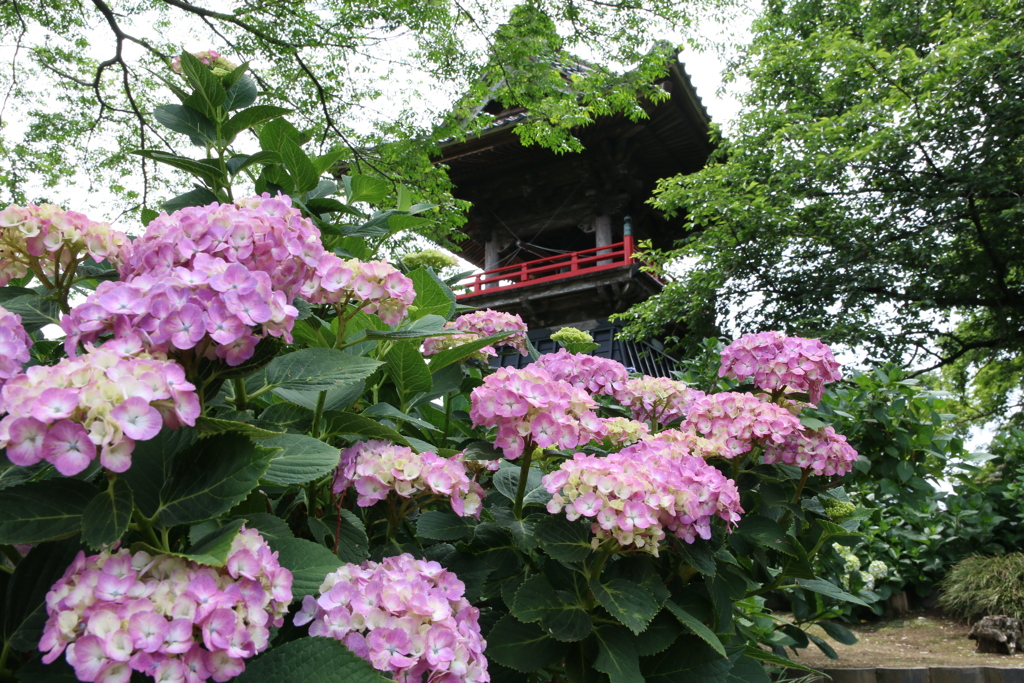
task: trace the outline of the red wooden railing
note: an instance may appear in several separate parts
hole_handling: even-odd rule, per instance
[[[472,276],[460,282],[455,288],[465,290],[457,295],[458,299],[499,291],[565,279],[596,272],[633,265],[634,240],[632,235],[626,235],[622,242],[496,268]]]

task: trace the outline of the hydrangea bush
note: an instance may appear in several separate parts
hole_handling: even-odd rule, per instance
[[[33,305],[0,311],[0,444],[7,456],[0,477],[0,540],[5,597],[0,672],[28,682],[74,677],[82,681],[324,681],[437,683],[728,680],[763,681],[772,666],[796,667],[783,648],[808,645],[804,627],[829,611],[794,624],[776,619],[763,602],[771,591],[798,591],[826,606],[860,599],[814,574],[815,555],[856,530],[856,513],[839,522],[828,511],[846,499],[839,479],[859,457],[833,428],[803,414],[819,385],[839,378],[826,346],[772,334],[773,346],[741,340],[722,354],[721,381],[700,390],[678,379],[636,376],[614,361],[574,353],[568,346],[590,344],[582,335],[559,334],[567,348],[518,368],[490,369],[480,356],[503,344],[530,354],[523,321],[495,310],[460,314],[453,292],[429,265],[397,268],[377,258],[381,238],[409,224],[398,210],[365,215],[363,225],[349,225],[376,182],[346,180],[344,200],[321,201],[339,187],[319,178],[337,158],[305,157],[299,135],[274,107],[253,106],[234,130],[245,67],[219,74],[194,55],[183,54],[179,68],[200,98],[184,97],[190,128],[176,125],[183,108],[164,109],[160,121],[187,136],[214,130],[202,170],[162,152],[142,150],[155,160],[194,170],[204,186],[173,200],[169,211],[147,214],[141,237],[66,252],[78,267],[83,253],[108,259],[89,278],[44,282],[65,265],[58,247],[51,266],[11,271]],[[49,302],[61,310],[62,342],[46,341],[26,315]],[[231,169],[209,175],[223,157],[254,169],[252,195],[235,197]],[[24,239],[26,219],[38,208],[7,207],[0,242]],[[234,156],[230,140],[255,125],[262,153]]]

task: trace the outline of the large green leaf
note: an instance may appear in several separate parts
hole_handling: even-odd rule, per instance
[[[242,435],[254,440],[269,440],[281,435],[283,431],[274,431],[261,428],[245,422],[201,416],[196,421],[195,427],[203,437],[216,434],[235,433]]]
[[[524,624],[510,615],[505,615],[495,625],[487,635],[488,648],[486,653],[488,658],[518,671],[527,672],[538,671],[559,660],[564,654],[566,646],[548,637],[540,627],[534,624]]]
[[[360,381],[350,385],[341,386],[327,390],[324,405],[324,411],[336,411],[349,406],[361,396],[365,387],[364,382]],[[319,397],[319,391],[305,391],[279,388],[272,390],[274,394],[282,399],[312,411],[316,409]]]
[[[60,311],[56,301],[42,296],[34,290],[20,287],[7,286],[0,289],[0,304],[10,312],[21,316],[23,326],[27,332],[34,332],[49,324],[59,324]]]
[[[195,146],[203,146],[216,141],[216,128],[206,116],[192,108],[182,105],[168,104],[154,107],[153,115],[157,122],[173,131],[187,135]]]
[[[221,174],[219,170],[207,164],[189,158],[158,150],[135,150],[133,153],[187,172],[203,180],[207,185],[214,186]]]
[[[53,585],[63,574],[81,548],[76,538],[59,541],[37,544],[28,555],[19,562],[7,585],[3,614],[3,638],[10,641],[15,649],[23,651],[37,650],[47,616],[45,609],[45,597]]]
[[[303,193],[315,188],[319,181],[319,173],[313,164],[297,143],[287,138],[281,141],[279,150],[285,166],[295,183],[296,192]]]
[[[280,449],[270,462],[269,467],[263,477],[267,481],[282,484],[302,484],[324,476],[334,469],[338,464],[341,450],[313,437],[296,434],[284,434],[262,442],[262,446]]]
[[[86,482],[67,478],[56,478],[44,481],[26,483],[0,491],[0,545],[31,544],[66,537],[79,532],[82,527],[82,517],[98,490]]]
[[[309,409],[287,402],[273,404],[267,408],[259,415],[259,423],[266,425],[271,424],[284,429],[291,429],[300,432],[308,431],[313,419],[313,412]]]
[[[197,439],[196,431],[188,428],[173,430],[164,427],[159,434],[149,441],[137,442],[132,455],[132,467],[118,476],[129,484],[133,492],[134,503],[146,517],[152,517],[160,506],[160,492],[171,473],[171,468],[175,455],[190,447]]]
[[[217,110],[225,101],[226,94],[220,79],[212,73],[211,69],[190,53],[182,52],[180,65],[194,91],[186,103],[198,109],[208,117],[215,118]]]
[[[243,73],[234,84],[228,88],[223,105],[227,111],[233,111],[251,105],[258,98],[258,89],[255,80],[249,75]]]
[[[107,489],[96,495],[83,512],[82,527],[82,541],[96,551],[110,546],[120,539],[127,529],[133,512],[133,493],[128,483],[122,478],[113,481]]]
[[[224,123],[221,130],[223,138],[226,142],[230,142],[242,131],[283,115],[288,114],[291,110],[281,107],[266,105],[258,105],[241,110]]]
[[[308,391],[330,389],[344,385],[354,384],[367,378],[382,363],[368,358],[350,355],[336,349],[318,348],[310,348],[297,351],[278,357],[266,367],[266,383],[279,388]]]
[[[416,530],[417,536],[426,539],[448,541],[471,537],[473,533],[473,525],[466,519],[450,512],[438,511],[429,511],[422,514],[417,521]]]
[[[757,646],[747,644],[744,654],[747,657],[761,661],[781,667],[805,671],[810,673],[819,674],[820,672],[814,669],[792,661],[785,657],[780,656],[764,650]]]
[[[388,683],[389,679],[383,677],[365,660],[354,654],[341,643],[331,638],[301,638],[277,646],[248,664],[244,672],[232,680],[236,683],[262,683],[294,681],[304,683]]]
[[[787,536],[785,531],[779,523],[766,517],[752,514],[744,516],[737,528],[733,532],[735,536],[752,538],[759,544],[776,550],[788,555],[796,556],[796,552]]]
[[[414,319],[421,318],[429,314],[435,314],[447,319],[452,315],[455,307],[455,295],[447,285],[439,279],[431,268],[422,266],[411,272],[409,276],[413,281],[416,297],[413,304],[417,309],[409,315]]]
[[[407,446],[411,445],[408,439],[395,430],[371,418],[365,417],[359,414],[332,411],[323,415],[322,431],[324,435],[348,435],[365,437],[371,439],[380,439]]]
[[[340,524],[337,516],[326,517],[321,521],[314,518],[309,519],[311,527],[316,521],[320,523],[332,537],[337,535],[337,555],[341,562],[358,564],[366,560],[369,556],[369,542],[363,522],[351,512],[345,509],[340,509]]]
[[[555,639],[569,642],[581,640],[591,633],[592,622],[588,614],[577,604],[567,602],[555,589],[547,578],[541,575],[534,575],[521,584],[517,591],[511,608],[517,619],[526,623],[539,622],[544,630]]]
[[[648,628],[635,639],[634,644],[638,655],[642,657],[657,654],[665,650],[682,634],[684,630],[679,621],[664,609],[652,621]]]
[[[472,341],[453,348],[443,350],[430,357],[430,372],[436,372],[447,366],[464,360],[485,347],[493,345],[508,337],[508,334],[498,334]]]
[[[678,638],[672,647],[656,655],[644,658],[641,664],[641,670],[647,683],[726,683],[726,677],[733,664],[728,658],[722,656],[697,637],[684,635]]]
[[[407,422],[428,431],[439,431],[438,427],[428,422],[404,413],[387,403],[380,402],[372,405],[366,408],[361,414],[365,416],[378,417],[384,417],[403,422]]]
[[[218,201],[218,196],[208,189],[203,187],[198,187],[192,190],[176,196],[162,203],[159,207],[168,213],[172,213],[183,208],[192,207],[205,206]]]
[[[389,377],[395,384],[403,398],[403,404],[407,398],[421,392],[429,392],[432,387],[432,380],[430,371],[421,354],[418,343],[411,341],[400,341],[395,343],[385,358],[386,362],[385,368]]]
[[[352,204],[358,202],[365,202],[371,204],[379,204],[385,199],[390,189],[390,184],[385,179],[363,175],[343,176],[343,181],[347,197],[347,203]]]
[[[703,640],[722,656],[726,656],[725,648],[715,633],[694,616],[677,604],[670,600],[665,603],[666,608],[685,626],[695,635],[699,637]]]
[[[828,621],[822,621],[817,623],[831,638],[844,645],[855,645],[858,641],[857,636],[847,628],[837,623]]]
[[[592,579],[589,584],[595,598],[612,616],[636,634],[642,633],[661,608],[652,595],[644,588],[638,584],[625,579],[616,579],[603,583],[596,579]]]
[[[249,512],[239,516],[245,523],[247,528],[256,529],[264,539],[268,541],[273,538],[294,538],[294,535],[285,521],[275,515],[264,512]]]
[[[594,662],[594,668],[609,675],[610,683],[644,683],[644,678],[640,672],[638,656],[634,644],[634,640],[626,630],[613,626],[606,625],[595,630],[598,647],[598,655]]]
[[[865,602],[856,596],[844,591],[828,581],[817,579],[812,580],[808,579],[797,579],[796,583],[799,587],[845,602],[850,602],[867,607],[870,606]]]
[[[161,490],[157,516],[161,524],[168,526],[197,522],[213,518],[229,510],[247,496],[265,473],[276,450],[261,448],[245,437],[237,434],[220,434],[200,440],[196,445],[176,455],[173,462],[170,475]]]
[[[277,551],[280,564],[291,571],[293,575],[293,600],[300,601],[305,595],[316,595],[327,574],[336,570],[343,563],[332,551],[321,545],[308,540],[292,538],[266,539],[272,550]]]
[[[568,562],[580,562],[587,558],[592,551],[589,528],[577,522],[571,522],[560,515],[553,515],[542,518],[536,525],[536,534],[541,546],[548,555],[557,560]]]
[[[513,464],[506,465],[504,461],[500,470],[493,476],[493,482],[498,491],[510,500],[515,501],[520,477],[521,468]],[[542,482],[543,472],[532,466],[528,471],[526,487],[524,495],[524,504],[535,504],[544,505],[553,497],[544,487]]]

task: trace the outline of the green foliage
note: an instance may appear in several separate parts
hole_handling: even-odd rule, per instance
[[[948,613],[973,621],[984,616],[1006,615],[1018,619],[1024,618],[1024,552],[993,556],[976,556],[965,559],[953,566],[942,581],[939,603]]]
[[[1024,183],[1024,92],[1014,64],[1024,49],[1024,12],[1019,4],[992,0],[962,2],[856,4],[845,0],[769,2],[753,27],[754,39],[733,67],[733,77],[750,80],[732,137],[721,141],[712,163],[699,173],[662,180],[654,205],[684,218],[688,231],[675,250],[647,253],[659,266],[683,257],[687,273],[628,314],[633,335],[656,336],[665,324],[684,322],[678,343],[692,348],[729,315],[744,333],[772,329],[854,346],[866,362],[888,361],[930,367],[948,366],[965,392],[973,383],[997,416],[1021,385],[1021,345],[1024,340],[1024,302],[1021,279],[1024,213],[1014,188]]]

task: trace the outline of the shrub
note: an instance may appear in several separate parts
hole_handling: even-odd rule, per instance
[[[1006,615],[1019,619],[1024,618],[1024,553],[1017,552],[1003,555],[970,557],[958,563],[951,568],[941,583],[940,606],[950,614],[972,620],[985,616]]]

